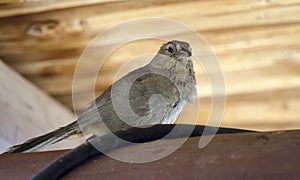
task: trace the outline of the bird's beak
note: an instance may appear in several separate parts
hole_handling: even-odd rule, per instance
[[[185,50],[181,50],[179,53],[179,56],[183,58],[187,58],[191,57],[192,53],[189,51]]]

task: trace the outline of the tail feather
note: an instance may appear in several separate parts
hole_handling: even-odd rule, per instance
[[[77,121],[75,121],[70,124],[48,133],[44,135],[43,135],[30,139],[23,143],[12,147],[7,151],[3,154],[10,153],[15,153],[28,152],[32,152],[37,150],[48,145],[50,145],[60,141],[67,137],[71,135],[76,134],[80,132],[77,123]]]

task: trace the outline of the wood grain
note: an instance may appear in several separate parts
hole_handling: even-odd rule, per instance
[[[260,130],[296,129],[300,127],[299,115],[300,109],[300,20],[300,0],[233,0],[221,1],[217,0],[187,1],[161,1],[155,0],[147,1],[112,1],[100,0],[84,1],[66,0],[44,0],[4,5],[0,7],[0,57],[8,64],[36,85],[55,98],[72,110],[74,104],[82,110],[86,108],[90,100],[87,95],[88,80],[95,77],[82,76],[79,80],[80,100],[72,103],[72,92],[73,74],[81,54],[89,42],[98,34],[119,23],[137,18],[150,17],[168,18],[187,25],[203,36],[217,56],[224,75],[228,97],[224,119],[221,123],[225,126],[248,128]],[[133,42],[122,46],[107,58],[96,79],[95,88],[96,95],[100,94],[113,82],[115,75],[121,67],[137,56],[149,53],[155,53],[162,41],[146,40]],[[198,123],[206,124],[211,108],[211,89],[204,71],[200,64],[196,64],[199,98],[201,105]],[[112,38],[105,42],[98,42],[89,56],[94,62],[98,61],[97,56],[123,39]],[[168,35],[179,33],[178,37],[188,37],[192,34],[174,31]],[[93,61],[84,64],[86,69],[92,68],[94,65]],[[130,35],[130,31],[122,30],[125,39]],[[188,117],[189,111],[185,110],[183,115]],[[206,61],[205,57],[201,61]]]

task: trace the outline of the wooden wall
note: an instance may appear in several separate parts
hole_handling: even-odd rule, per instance
[[[221,125],[225,126],[247,128],[260,130],[281,129],[293,129],[300,128],[300,18],[300,0],[229,0],[223,1],[213,0],[191,1],[172,1],[156,0],[144,1],[62,0],[19,1],[3,0],[8,3],[0,5],[0,56],[6,63],[53,97],[72,109],[72,80],[74,71],[80,55],[89,42],[98,34],[112,26],[128,20],[145,17],[155,17],[168,18],[185,24],[197,31],[205,38],[219,59],[225,77],[228,96],[225,115]],[[139,41],[127,45],[117,50],[104,65],[96,82],[96,91],[98,95],[112,82],[114,75],[121,66],[137,55],[145,53],[155,53],[161,42],[155,41]],[[196,70],[199,87],[199,95],[201,106],[200,114],[198,123],[205,124],[210,111],[210,90],[203,71],[199,65]],[[91,77],[82,77],[80,81],[82,99],[77,103],[83,111],[90,99],[85,96],[85,79]],[[110,39],[112,41],[95,47],[95,51],[100,51],[114,43],[116,39]],[[188,109],[183,113],[188,114]],[[92,65],[87,63],[87,67]]]

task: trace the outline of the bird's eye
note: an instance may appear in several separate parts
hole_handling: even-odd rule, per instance
[[[174,51],[175,50],[171,47],[169,47],[168,50],[169,53],[173,53]]]

